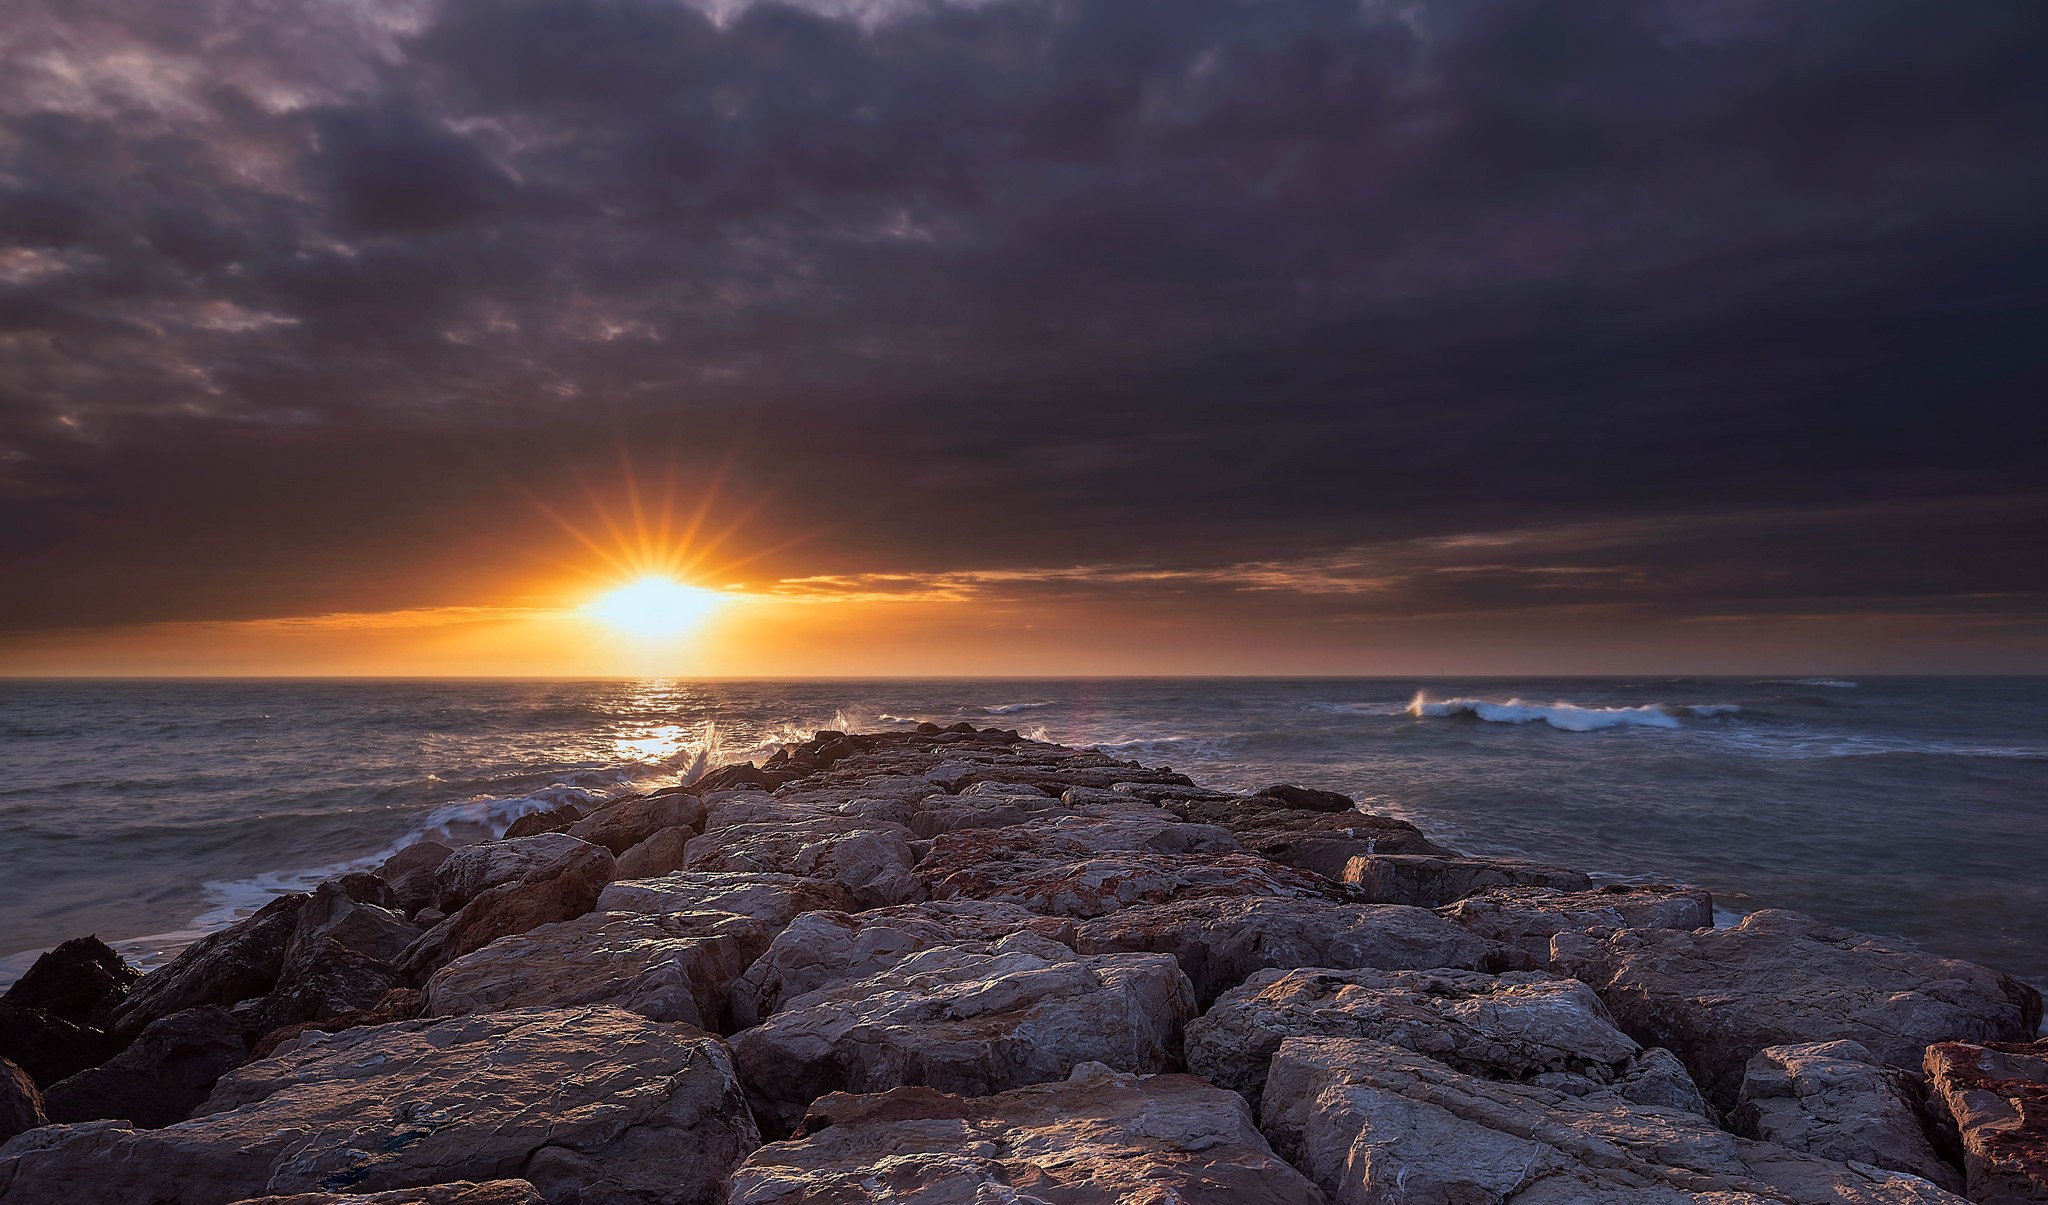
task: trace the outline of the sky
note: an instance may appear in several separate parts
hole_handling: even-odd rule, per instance
[[[0,674],[866,674],[2048,672],[2048,9],[2036,0],[1556,0],[11,0],[0,29]],[[607,624],[592,601],[649,575],[708,590],[702,621],[655,640]]]

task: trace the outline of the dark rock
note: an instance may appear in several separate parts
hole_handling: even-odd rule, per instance
[[[416,989],[400,987],[389,990],[371,1009],[337,1014],[329,1017],[284,1026],[268,1033],[255,1044],[250,1053],[251,1060],[268,1057],[278,1046],[308,1032],[336,1033],[363,1026],[378,1025],[417,1018],[423,1014],[425,1005],[424,993]]]
[[[409,915],[433,903],[438,889],[436,870],[456,851],[450,846],[436,841],[421,841],[401,849],[383,864],[378,873],[389,885],[399,902],[399,907]]]
[[[285,1025],[327,1018],[372,1007],[387,992],[405,983],[392,961],[359,951],[332,939],[318,939],[302,946],[289,958],[277,984],[245,1025],[251,1033],[266,1034]]]
[[[46,1086],[86,1068],[99,1064],[114,1054],[119,1047],[103,1030],[74,1023],[38,1009],[26,1009],[0,1002],[0,1056],[21,1066],[37,1084]]]
[[[1342,881],[1357,887],[1368,902],[1404,904],[1431,909],[1452,903],[1488,888],[1506,886],[1545,887],[1567,892],[1590,891],[1592,880],[1582,872],[1517,859],[1403,854],[1367,854],[1352,858],[1343,869]]]
[[[548,1205],[544,1197],[526,1180],[503,1179],[480,1182],[462,1180],[413,1188],[363,1194],[320,1192],[249,1198],[233,1205]]]
[[[251,997],[265,995],[276,985],[302,910],[312,897],[304,892],[277,897],[244,921],[201,939],[164,967],[142,977],[115,1012],[113,1030],[117,1038],[131,1037],[158,1019],[205,1004],[231,1005]]]
[[[1355,810],[1355,800],[1340,793],[1301,787],[1282,783],[1266,786],[1252,796],[1253,800],[1271,800],[1274,805],[1288,809],[1316,812],[1345,812]]]
[[[420,932],[390,905],[398,902],[380,878],[364,875],[369,884],[331,880],[318,886],[302,909],[285,955],[288,963],[307,948],[330,945],[341,946],[387,962],[394,961]],[[369,890],[370,884],[384,890]]]
[[[66,1123],[103,1119],[124,1119],[142,1128],[157,1128],[185,1120],[206,1098],[217,1079],[242,1063],[247,1053],[239,1022],[225,1009],[215,1004],[179,1012],[151,1023],[125,1050],[103,1065],[79,1073],[51,1086],[45,1094],[45,1108],[52,1122]]]
[[[690,785],[692,790],[701,796],[715,791],[730,790],[749,790],[772,791],[791,780],[793,776],[783,771],[768,771],[758,768],[751,762],[723,766],[708,772]]]
[[[95,936],[71,939],[38,957],[28,971],[8,989],[0,1001],[22,1008],[36,1009],[81,1026],[102,1025],[142,974],[127,965],[122,956]]]
[[[503,834],[503,839],[513,839],[546,833],[564,832],[583,818],[583,813],[573,805],[565,804],[555,808],[528,813],[515,819]]]
[[[7,1059],[0,1058],[0,1145],[21,1133],[48,1124],[42,1096],[36,1084],[22,1068]]]

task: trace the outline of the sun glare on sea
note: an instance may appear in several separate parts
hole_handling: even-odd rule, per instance
[[[599,597],[585,608],[587,613],[621,632],[644,639],[661,639],[681,636],[695,629],[719,606],[720,598],[716,592],[686,585],[661,577],[646,577]]]

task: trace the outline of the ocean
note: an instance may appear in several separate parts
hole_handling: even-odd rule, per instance
[[[367,868],[421,835],[463,842],[493,836],[525,811],[683,782],[709,765],[756,758],[818,729],[865,730],[962,719],[1175,768],[1215,787],[1251,788],[1282,780],[1343,791],[1464,851],[1531,856],[1626,881],[1680,881],[1712,888],[1726,917],[1763,907],[1785,907],[2048,983],[2048,678],[1307,679],[735,682],[643,681],[88,681],[0,683],[0,981],[12,980],[42,948],[93,931],[148,966],[280,894],[350,868]]]

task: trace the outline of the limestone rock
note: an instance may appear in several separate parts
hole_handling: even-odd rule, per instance
[[[7,1059],[0,1058],[0,1145],[23,1132],[48,1124],[42,1096],[36,1084],[22,1068]]]
[[[1762,1205],[1773,1202],[1839,1202],[1857,1205],[1953,1205],[1958,1199],[1924,1180],[1867,1166],[1838,1163],[1735,1137],[1688,1113],[1627,1103],[1605,1094],[1574,1096],[1535,1085],[1501,1083],[1466,1075],[1422,1055],[1370,1039],[1308,1037],[1286,1039],[1274,1059],[1264,1092],[1261,1126],[1276,1152],[1288,1158],[1335,1201],[1389,1203],[1514,1202],[1518,1205]]]
[[[1341,881],[1358,886],[1365,901],[1433,908],[1449,904],[1492,886],[1545,887],[1568,892],[1591,891],[1592,880],[1582,872],[1515,859],[1414,854],[1374,854],[1353,857],[1342,870]]]
[[[908,832],[900,826],[859,820],[818,817],[785,824],[740,824],[709,830],[688,843],[685,864],[690,870],[788,873],[835,882],[847,889],[858,907],[873,907],[910,902],[923,897],[922,888],[911,872],[916,859],[908,843]]]
[[[400,959],[399,971],[417,983],[448,962],[510,934],[522,933],[544,924],[571,919],[591,911],[616,868],[612,855],[601,847],[572,838],[558,838],[571,844],[559,848],[554,858],[529,864],[523,878],[489,887],[414,942]],[[547,841],[554,837],[534,837],[526,841]]]
[[[481,843],[455,851],[435,871],[434,905],[451,916],[481,893],[496,886],[551,877],[590,845],[565,833],[548,833],[513,839]]]
[[[610,1004],[658,1021],[679,1021],[716,1031],[727,1026],[726,996],[733,983],[769,945],[769,927],[755,918],[720,912],[640,914],[597,912],[499,939],[442,967],[424,986],[429,1016],[507,1011],[516,1008]]]
[[[968,898],[1010,903],[1045,914],[1084,918],[1101,916],[1129,906],[1204,897],[1286,897],[1328,901],[1340,893],[1336,885],[1246,854],[1182,855],[1116,850],[1072,860],[1036,852],[996,853],[986,861],[974,860],[981,847],[963,842],[948,846],[955,838],[972,837],[972,833],[952,833],[938,839],[917,873],[929,884],[933,899]]]
[[[1195,1012],[1192,989],[1171,959],[1155,955],[1115,955],[1087,958],[1033,933],[1018,933],[992,943],[964,943],[919,951],[882,973],[788,999],[780,1013],[734,1037],[732,1046],[757,1115],[771,1132],[788,1133],[811,1101],[832,1091],[879,1092],[907,1083],[948,1091],[982,1096],[1030,1083],[1061,1079],[1083,1062],[1097,1061],[1121,1070],[1148,1072],[1176,1069],[1181,1027]]]
[[[1084,922],[1075,933],[1075,948],[1083,952],[1148,951],[1174,954],[1204,1002],[1266,968],[1481,969],[1495,958],[1492,944],[1424,909],[1395,905],[1350,905],[1310,899],[1211,896],[1129,907]]]
[[[362,1194],[321,1192],[252,1198],[234,1205],[545,1205],[545,1199],[526,1180],[496,1180],[480,1183],[461,1181],[379,1193]]]
[[[112,1028],[117,1037],[132,1037],[151,1023],[173,1013],[207,1004],[229,1006],[243,1000],[267,994],[276,984],[284,966],[286,952],[309,894],[297,893],[275,898],[248,918],[224,930],[203,937],[168,964],[140,979],[115,1011]]]
[[[204,1101],[218,1079],[242,1063],[247,1053],[240,1026],[228,1011],[214,1004],[170,1015],[150,1024],[126,1049],[105,1064],[81,1072],[51,1086],[44,1095],[46,1113],[53,1122],[79,1122],[100,1119],[124,1119],[146,1129],[181,1122]]]
[[[1933,1106],[1945,1122],[1953,1126],[1960,1138],[1968,1198],[1979,1202],[2048,1202],[2048,1040],[2029,1043],[1940,1043],[1927,1049],[1924,1065]]]
[[[1186,1075],[1133,1076],[1086,1063],[1064,1082],[1027,1086],[980,1098],[951,1095],[925,1087],[900,1087],[878,1095],[831,1095],[813,1104],[800,1139],[763,1146],[733,1173],[730,1205],[785,1205],[832,1201],[1172,1202],[1178,1205],[1324,1205],[1320,1192],[1272,1154],[1238,1098]],[[886,1168],[886,1189],[876,1182]]]
[[[653,878],[614,881],[603,889],[595,910],[603,912],[656,912],[721,911],[756,917],[775,931],[787,926],[796,915],[813,910],[850,910],[855,907],[851,891],[835,881],[779,873],[710,871],[680,871]]]
[[[705,804],[697,796],[683,791],[671,790],[606,806],[569,827],[568,834],[607,848],[615,855],[620,855],[663,829],[678,828],[701,830],[705,817]]]
[[[518,1174],[556,1205],[642,1202],[690,1205],[719,1201],[723,1179],[759,1141],[723,1042],[690,1027],[650,1021],[620,1009],[520,1011],[311,1034],[223,1078],[197,1117],[159,1130],[134,1130],[112,1121],[44,1127],[0,1147],[0,1199],[11,1201],[147,1201],[221,1205],[254,1197],[344,1189],[357,1194]],[[93,1198],[78,1196],[79,1185],[92,1185]]]
[[[1740,1135],[1839,1161],[1866,1163],[1919,1176],[1954,1192],[1962,1191],[1962,1177],[1938,1158],[1922,1128],[1913,1085],[1906,1072],[1884,1066],[1866,1048],[1852,1041],[1772,1046],[1761,1051],[1748,1063],[1737,1106],[1730,1118],[1731,1128]]]
[[[20,1008],[38,1010],[80,1026],[103,1025],[113,1010],[141,976],[118,953],[95,936],[70,939],[39,956],[24,975],[8,988],[0,1002]]]
[[[377,872],[389,885],[397,898],[401,909],[410,915],[434,903],[439,891],[436,873],[441,865],[455,852],[453,847],[440,842],[427,840],[413,843],[395,853],[380,866]]]
[[[1784,911],[1764,909],[1723,930],[1627,929],[1605,936],[1563,933],[1553,940],[1553,960],[1561,969],[1592,984],[1624,1030],[1646,1045],[1666,1046],[1683,1058],[1708,1098],[1725,1111],[1734,1107],[1748,1060],[1766,1046],[1845,1039],[1860,1042],[1887,1065],[1918,1067],[1924,1047],[1944,1040],[2023,1040],[2032,1036],[2041,1019],[2041,997],[2033,989],[1986,967],[1887,946],[1873,938]]]
[[[1569,892],[1547,887],[1491,887],[1439,909],[1446,917],[1502,944],[1522,969],[1542,968],[1549,965],[1552,938],[1561,933],[1591,929],[1648,928],[1691,929],[1710,928],[1713,923],[1712,895],[1698,888],[1613,884],[1587,891]]]

